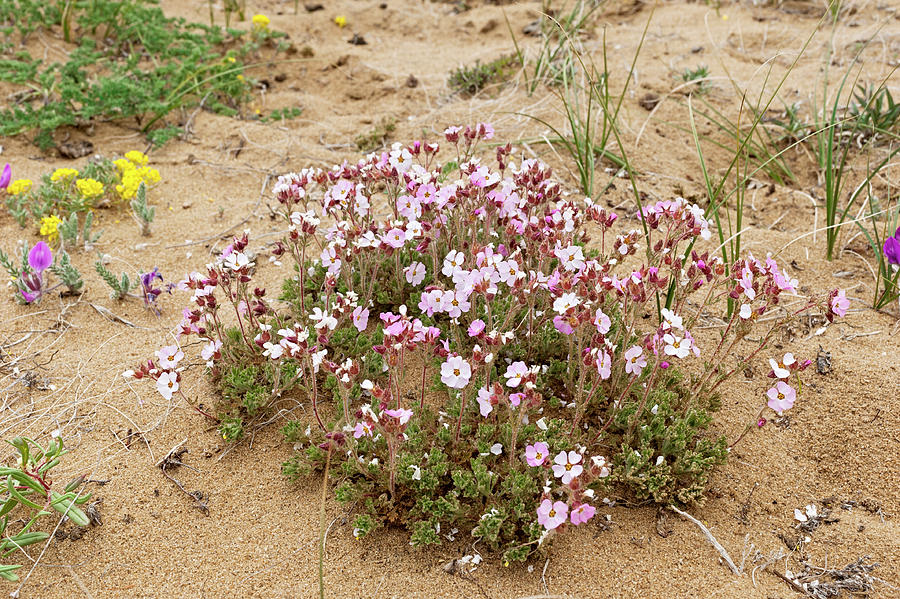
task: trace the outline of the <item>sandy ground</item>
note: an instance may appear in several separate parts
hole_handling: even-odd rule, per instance
[[[661,597],[784,598],[798,595],[781,578],[757,568],[778,551],[792,556],[772,564],[780,573],[804,558],[817,565],[843,565],[865,555],[882,564],[874,573],[896,587],[881,586],[871,597],[900,597],[900,536],[895,515],[900,511],[900,344],[897,308],[871,311],[872,255],[857,238],[835,262],[824,261],[824,234],[808,235],[824,217],[813,163],[802,150],[788,153],[799,183],[749,191],[744,246],[759,256],[791,244],[779,254],[806,294],[842,285],[853,299],[851,315],[815,336],[819,321],[800,325],[771,349],[814,358],[820,347],[831,353],[833,372],[808,375],[805,392],[783,427],[768,426],[745,439],[714,477],[706,506],[692,509],[746,572],[734,577],[695,525],[650,506],[616,506],[554,543],[548,559],[508,567],[489,559],[470,576],[448,575],[441,566],[471,550],[463,540],[426,550],[412,549],[401,531],[384,531],[357,542],[335,501],[328,501],[325,576],[328,597]],[[21,589],[20,597],[316,597],[318,514],[321,478],[291,485],[278,470],[290,453],[273,424],[238,446],[227,446],[202,417],[183,403],[166,403],[147,385],[123,382],[120,373],[168,341],[185,297],[163,295],[158,319],[136,301],[112,302],[91,267],[93,254],[74,256],[86,277],[88,290],[81,298],[47,298],[35,309],[0,300],[1,437],[24,435],[42,439],[59,428],[72,452],[56,476],[60,482],[85,473],[101,503],[103,522],[79,539],[52,542]],[[500,139],[519,141],[519,152],[547,160],[574,192],[576,182],[561,156],[537,140],[549,130],[518,113],[524,112],[562,124],[557,97],[543,88],[529,98],[519,79],[466,99],[451,95],[445,82],[452,68],[512,52],[503,10],[517,34],[538,15],[539,3],[482,4],[456,15],[452,4],[408,1],[335,0],[322,11],[294,15],[292,2],[247,2],[297,45],[313,48],[313,58],[276,63],[256,75],[273,83],[253,106],[267,112],[276,107],[301,106],[301,118],[269,125],[196,112],[192,135],[150,154],[164,181],[151,193],[159,214],[148,246],[125,212],[99,212],[100,252],[111,255],[113,268],[159,268],[172,281],[203,265],[232,230],[252,229],[254,249],[277,239],[277,224],[268,218],[267,176],[311,165],[324,167],[358,155],[352,140],[385,116],[397,119],[396,140],[436,136],[447,124],[492,121]],[[676,90],[680,71],[707,63],[712,73],[708,101],[735,117],[740,101],[726,74],[756,94],[765,81],[761,65],[771,59],[776,79],[819,23],[818,3],[792,2],[774,8],[730,3],[717,12],[704,5],[675,2],[656,7],[620,121],[643,189],[651,197],[703,197],[702,180],[689,133],[685,97]],[[846,66],[856,41],[876,36],[864,54],[864,81],[881,82],[900,57],[900,14],[886,2],[860,2],[843,18],[835,36],[835,65]],[[652,8],[640,2],[610,4],[584,42],[596,58],[605,26],[613,88],[620,88]],[[733,438],[757,410],[767,383],[762,355],[727,388],[717,429]],[[829,30],[822,26],[781,92],[787,102],[807,101],[819,78]],[[4,140],[1,160],[11,162],[18,178],[80,163],[42,154],[23,138]],[[142,138],[126,125],[102,125],[89,138],[107,156],[144,148]],[[798,548],[793,509],[812,503],[830,507],[838,521],[819,528]],[[207,494],[208,516],[154,466],[176,444],[187,448],[183,467],[171,472],[187,489]],[[201,21],[208,16],[206,2],[166,0],[165,10]],[[5,210],[0,213],[0,239],[5,250],[34,231],[21,231]],[[633,212],[624,179],[600,199],[625,215]],[[182,384],[191,396],[209,404],[214,398],[195,367]],[[261,260],[260,276],[272,289],[284,271]],[[638,103],[650,91],[665,99],[652,115]],[[108,321],[91,304],[107,308],[135,326]],[[721,150],[708,150],[715,170],[726,166]],[[366,37],[365,47],[346,43],[354,32]],[[331,21],[344,14],[349,24],[341,31]],[[304,404],[287,407],[302,418]],[[739,345],[732,360],[750,352]],[[44,33],[49,49],[59,41]],[[887,171],[896,185],[899,169]],[[897,98],[900,80],[890,82]]]

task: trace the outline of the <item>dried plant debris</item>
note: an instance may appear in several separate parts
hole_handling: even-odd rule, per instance
[[[807,562],[803,562],[803,570],[795,574],[789,571],[785,571],[785,579],[793,583],[794,588],[815,599],[827,599],[858,596],[871,592],[878,583],[888,585],[882,579],[875,577],[870,574],[880,565],[876,563],[868,563],[869,557],[865,556],[840,568],[826,568],[815,566]]]

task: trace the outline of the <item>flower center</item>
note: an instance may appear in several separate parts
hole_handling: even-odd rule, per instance
[[[785,395],[782,393],[778,393],[778,399],[781,400],[785,399]]]
[[[569,471],[572,469],[573,465],[571,464],[566,464],[565,468],[568,472]]]
[[[459,376],[460,374],[460,369],[457,368],[453,370],[455,376]]]
[[[554,518],[556,515],[556,511],[553,509],[551,509],[548,514],[548,515],[550,518]]]

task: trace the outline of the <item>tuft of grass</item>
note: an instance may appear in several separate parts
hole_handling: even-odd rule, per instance
[[[693,83],[694,92],[699,95],[706,94],[711,88],[708,79],[711,73],[707,65],[701,65],[693,69],[685,69],[681,74],[681,80],[685,83]]]
[[[448,79],[448,85],[453,92],[467,96],[475,95],[490,85],[502,83],[508,79],[513,71],[518,65],[517,58],[513,56],[504,56],[483,64],[478,60],[471,66],[461,66],[452,71]]]
[[[396,119],[389,117],[385,117],[369,131],[358,136],[355,140],[356,145],[359,150],[365,152],[370,152],[383,147],[390,138],[396,127]]]

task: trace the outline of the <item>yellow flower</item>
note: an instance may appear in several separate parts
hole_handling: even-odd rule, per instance
[[[136,151],[130,151],[125,154],[125,158],[130,161],[136,165],[145,166],[148,162],[148,157],[144,153],[134,150]]]
[[[133,168],[126,171],[122,174],[121,183],[116,186],[116,191],[123,200],[130,200],[134,197],[143,179],[138,168]]]
[[[157,169],[152,168],[148,167],[143,167],[137,170],[144,182],[149,188],[159,182],[161,178],[159,173]]]
[[[42,217],[40,228],[40,235],[47,237],[49,242],[53,243],[59,238],[58,226],[63,222],[55,215]]]
[[[230,63],[235,63],[236,61],[236,59],[232,56],[228,56],[227,58],[226,56],[226,61]]]
[[[135,165],[129,160],[124,158],[120,158],[113,161],[113,162],[120,172],[123,173],[128,170],[135,168]]]
[[[257,14],[252,17],[252,22],[254,30],[267,30],[270,22],[270,19],[266,16],[262,14]]]
[[[78,175],[78,171],[76,169],[68,168],[58,168],[52,173],[51,177],[51,181],[55,182],[62,181],[60,180],[66,181],[70,180]]]
[[[339,15],[334,18],[334,20],[335,24],[339,26],[341,28],[343,28],[347,23],[346,17]]]
[[[84,198],[94,198],[104,194],[104,187],[102,183],[94,179],[88,178],[86,179],[80,179],[76,180],[76,186],[78,190]]]
[[[236,77],[238,80],[243,82],[244,80],[244,76],[242,74],[238,74]]]
[[[9,184],[7,188],[7,193],[10,195],[18,195],[26,192],[30,190],[33,184],[32,180],[24,179],[18,179]]]

